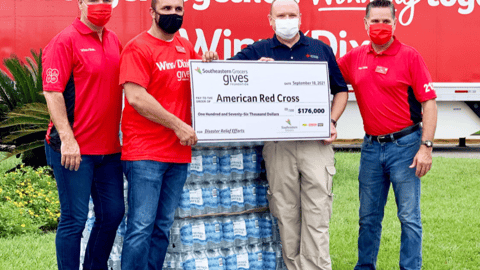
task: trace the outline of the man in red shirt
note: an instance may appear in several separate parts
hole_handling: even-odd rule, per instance
[[[124,172],[129,182],[127,227],[122,254],[122,269],[161,269],[166,253],[169,240],[169,231],[174,219],[174,215],[187,175],[187,164],[191,162],[191,146],[197,142],[197,137],[191,125],[191,93],[188,60],[200,58],[189,41],[175,34],[180,28],[183,21],[184,5],[183,0],[152,0],[150,11],[152,24],[149,30],[141,33],[127,44],[121,56],[120,69],[120,83],[124,88],[126,98],[122,121],[123,142],[122,157]],[[216,52],[205,52],[203,61],[218,59]]]
[[[43,67],[43,89],[52,120],[47,133],[45,146],[47,162],[53,169],[59,193],[61,215],[56,237],[57,264],[59,269],[79,269],[80,259],[80,242],[88,215],[89,197],[93,199],[96,219],[86,248],[83,269],[107,269],[107,262],[116,234],[116,230],[124,215],[123,190],[123,178],[120,157],[119,126],[120,122],[122,93],[118,83],[118,77],[121,46],[116,34],[104,28],[112,13],[111,0],[78,0],[81,15],[71,25],[54,37],[45,48],[42,61]]]
[[[375,269],[381,234],[381,224],[390,184],[394,189],[398,211],[397,215],[401,223],[400,269],[421,269],[422,261],[422,227],[420,215],[420,178],[430,170],[432,162],[431,155],[437,116],[436,95],[432,85],[431,77],[421,56],[415,49],[399,42],[393,34],[396,26],[395,9],[392,2],[387,0],[375,0],[367,5],[364,23],[371,40],[371,45],[358,46],[337,61],[346,81],[352,84],[362,116],[366,133],[362,147],[359,177],[360,201],[360,226],[358,242],[358,262],[354,269]]]

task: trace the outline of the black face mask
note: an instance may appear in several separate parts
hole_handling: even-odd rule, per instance
[[[182,16],[175,14],[161,14],[155,11],[155,13],[159,15],[159,17],[158,21],[156,21],[158,27],[162,29],[164,31],[169,34],[173,34],[177,32],[180,28],[183,22],[183,16]]]

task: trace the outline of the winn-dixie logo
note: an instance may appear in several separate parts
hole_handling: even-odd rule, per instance
[[[179,68],[189,68],[188,61],[180,59],[179,59],[173,62],[169,62],[165,61],[161,62],[157,62],[156,65],[160,71],[169,70]]]
[[[223,74],[222,78],[224,86],[244,86],[248,85],[249,79],[248,74],[248,70],[240,70],[230,69],[232,70],[224,69],[206,69],[204,68],[200,70],[196,70],[200,68],[194,69],[201,74],[209,74],[207,73],[216,74]]]

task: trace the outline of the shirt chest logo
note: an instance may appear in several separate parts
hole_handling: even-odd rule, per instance
[[[375,72],[382,74],[385,74],[383,75],[387,74],[388,70],[388,68],[380,66],[377,66],[375,70]]]
[[[308,58],[319,59],[319,57],[320,56],[316,55],[307,54],[306,57]]]
[[[182,53],[186,53],[186,52],[185,48],[180,46],[176,46],[176,48],[177,52]]]
[[[79,50],[82,52],[93,52],[97,51],[93,48],[83,48]]]
[[[161,71],[174,69],[181,68],[188,68],[188,60],[178,59],[172,62],[162,61],[164,62],[156,62],[156,65],[160,72]]]

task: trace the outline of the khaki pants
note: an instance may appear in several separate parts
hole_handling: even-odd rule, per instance
[[[284,142],[266,142],[264,147],[263,154],[266,163],[267,177],[269,184],[268,196],[271,212],[278,220],[283,249],[283,257],[288,270],[314,270],[318,269],[331,270],[331,262],[329,252],[329,235],[328,231],[332,210],[332,178],[335,173],[333,149],[331,145],[327,146],[318,141],[288,141]]]

